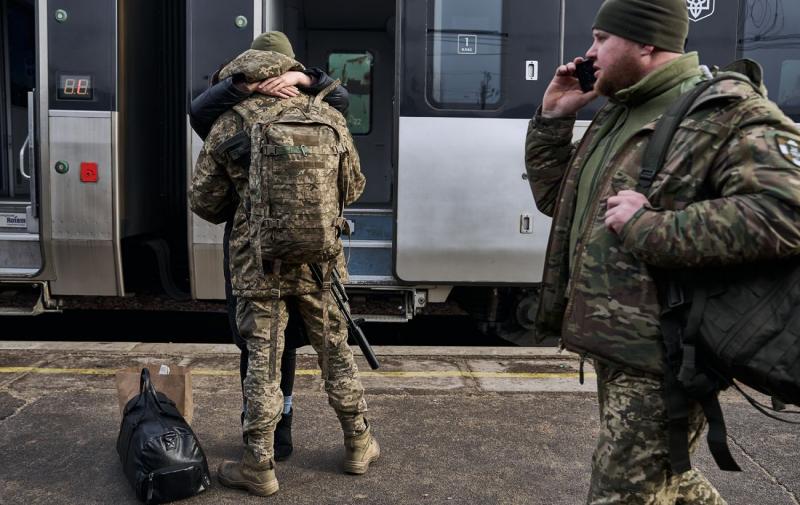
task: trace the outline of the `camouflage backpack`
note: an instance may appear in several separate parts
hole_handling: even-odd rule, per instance
[[[337,111],[321,100],[339,84],[338,80],[315,96],[302,95],[267,105],[270,99],[263,97],[250,98],[233,108],[243,119],[250,138],[250,159],[248,200],[245,204],[248,214],[251,241],[260,263],[278,260],[285,263],[312,263],[329,262],[340,253],[342,246],[339,236],[346,225],[343,213],[347,176],[343,161],[348,152],[346,124]]]

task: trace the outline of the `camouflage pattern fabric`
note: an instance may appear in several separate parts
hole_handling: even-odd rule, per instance
[[[278,76],[288,71],[300,71],[304,70],[304,66],[292,58],[281,53],[273,51],[265,51],[252,49],[248,49],[233,60],[220,71],[220,81],[235,74],[244,74],[246,82],[254,82]]]
[[[233,110],[221,115],[215,122],[204,144],[195,167],[189,196],[192,212],[211,223],[222,223],[226,218],[225,209],[233,202],[237,202],[230,239],[230,265],[233,294],[238,297],[268,298],[275,279],[271,273],[265,273],[250,243],[248,220],[244,202],[248,202],[248,168],[234,162],[226,155],[217,152],[218,147],[244,129],[243,118]],[[284,264],[281,269],[281,294],[286,295],[314,293],[320,289],[307,266]],[[354,202],[363,192],[366,180],[361,171],[358,153],[349,134],[342,141],[349,152],[342,169],[347,173],[348,184],[344,196],[345,205]],[[249,56],[243,61],[237,58],[225,68],[234,73],[248,71],[251,67],[260,68],[270,67],[279,76],[289,63],[269,67],[268,63],[274,58],[282,61],[288,57],[275,53],[255,51],[255,56],[249,51],[244,53]],[[247,100],[249,107],[256,103],[267,108],[278,99],[262,96],[255,96]],[[338,270],[346,283],[347,272],[343,253],[336,257]],[[261,53],[265,62],[260,66],[254,64],[253,59]],[[230,194],[231,181],[237,195]],[[344,117],[339,115],[337,120],[346,125]]]
[[[244,118],[245,128],[250,134],[252,147],[249,174],[249,227],[252,247],[265,259],[279,259],[286,263],[316,263],[327,262],[341,252],[342,244],[339,238],[345,223],[342,213],[344,206],[343,197],[349,184],[349,172],[340,168],[347,166],[349,133],[341,113],[321,100],[321,94],[312,99],[303,95],[276,102],[255,96],[234,107],[235,111]]]
[[[586,212],[586,224],[581,234],[571,270],[569,245],[581,168],[599,132],[604,130],[617,105],[612,102],[599,112],[578,146],[571,145],[574,118],[548,119],[537,115],[530,123],[526,144],[526,168],[538,209],[553,218],[545,266],[537,325],[541,336],[560,335],[566,348],[614,364],[658,375],[662,373],[663,353],[658,321],[659,311],[656,288],[647,265],[666,268],[729,264],[800,254],[800,172],[789,150],[780,148],[791,139],[800,139],[800,132],[792,121],[749,84],[731,80],[718,83],[704,93],[676,133],[664,165],[647,195],[650,204],[638,212],[618,236],[604,226],[605,200],[624,189],[635,190],[643,153],[655,127],[657,118],[641,127],[604,165]]]
[[[367,430],[364,415],[367,411],[363,387],[358,377],[358,370],[347,342],[347,327],[338,309],[329,297],[317,293],[284,298],[280,300],[276,317],[272,313],[273,301],[268,299],[254,299],[240,298],[237,307],[237,326],[241,335],[246,342],[249,353],[248,367],[243,389],[247,405],[244,418],[243,430],[247,443],[247,448],[258,462],[265,462],[272,458],[274,430],[280,418],[283,407],[283,398],[280,388],[280,360],[284,345],[284,333],[288,320],[287,304],[292,304],[299,312],[305,325],[311,344],[317,352],[325,388],[329,401],[340,421],[345,437],[353,437]],[[328,305],[328,334],[326,339],[322,314],[324,304]],[[272,332],[272,324],[278,324],[278,333]],[[276,341],[272,341],[272,335],[277,335]]]
[[[591,483],[587,505],[722,505],[726,503],[703,475],[694,470],[675,476],[670,471],[667,432],[667,417],[663,382],[658,379],[624,371],[596,363],[600,412],[600,433],[593,457]],[[705,425],[705,419],[699,404],[690,405],[689,426],[690,450],[694,451],[701,438]]]
[[[212,223],[221,223],[227,219],[226,209],[232,202],[236,204],[230,240],[230,266],[233,294],[239,298],[237,306],[237,327],[248,348],[249,354],[244,390],[247,406],[243,427],[249,450],[258,462],[266,462],[272,455],[274,430],[283,407],[280,386],[280,359],[284,345],[284,333],[288,320],[287,303],[296,306],[305,325],[310,341],[319,354],[329,401],[339,417],[345,436],[355,436],[367,430],[363,414],[367,407],[352,352],[347,344],[347,329],[342,317],[329,294],[323,294],[306,264],[283,265],[279,275],[265,272],[264,264],[259,261],[250,241],[246,203],[249,199],[248,167],[235,162],[227,152],[218,150],[219,146],[244,130],[243,118],[234,111],[228,111],[218,118],[207,137],[195,167],[189,198],[193,212]],[[247,51],[228,65],[222,72],[226,75],[243,72],[249,82],[279,75],[299,64],[281,54],[263,51]],[[361,173],[358,155],[349,133],[342,141],[350,154],[341,168],[350,180],[342,195],[345,205],[354,202],[364,190],[365,178]],[[247,100],[250,106],[270,107],[278,101],[274,98],[257,96]],[[345,281],[347,276],[343,254],[339,253],[334,262]],[[340,114],[336,121],[346,124]]]

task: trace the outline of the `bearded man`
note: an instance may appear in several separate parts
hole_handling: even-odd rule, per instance
[[[588,504],[725,504],[715,488],[698,471],[674,472],[670,464],[668,416],[664,393],[664,345],[659,322],[660,308],[652,268],[699,268],[765,260],[799,254],[800,242],[800,162],[780,150],[782,145],[800,140],[797,126],[766,98],[754,71],[749,80],[724,80],[714,84],[700,96],[672,140],[663,168],[645,195],[636,191],[643,154],[665,109],[705,78],[696,53],[683,54],[689,21],[685,0],[606,0],[599,9],[593,28],[593,44],[584,57],[594,61],[595,90],[583,93],[575,72],[583,57],[559,66],[527,131],[526,168],[538,209],[553,218],[537,319],[539,335],[560,335],[565,348],[595,360],[601,427],[593,462]],[[600,95],[609,98],[578,145],[571,144],[576,113]],[[693,450],[707,422],[697,402],[690,404],[688,442]]]

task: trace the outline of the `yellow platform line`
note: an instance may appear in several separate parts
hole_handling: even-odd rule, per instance
[[[364,377],[413,378],[486,378],[509,379],[577,379],[580,375],[576,372],[496,372],[451,370],[449,371],[361,371],[360,375]],[[28,373],[46,375],[95,375],[106,376],[116,374],[117,369],[99,368],[61,368],[39,367],[0,367],[0,374]],[[238,371],[230,370],[218,370],[197,368],[191,371],[192,375],[199,376],[218,376],[223,377],[240,375]],[[306,376],[320,376],[320,371],[316,369],[297,369],[295,375]],[[595,373],[584,373],[585,377],[594,379]]]

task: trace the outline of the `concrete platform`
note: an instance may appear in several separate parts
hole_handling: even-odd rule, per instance
[[[375,373],[359,358],[371,412],[370,417],[383,448],[383,456],[364,477],[346,476],[339,470],[342,447],[338,424],[320,388],[315,356],[304,348],[300,356],[296,383],[295,454],[277,466],[282,491],[266,500],[223,488],[215,480],[211,490],[184,503],[210,504],[275,503],[319,505],[330,504],[581,504],[586,496],[597,421],[597,408],[591,369],[583,386],[577,380],[578,359],[549,348],[377,348],[383,367]],[[242,448],[239,421],[240,395],[236,349],[232,346],[0,342],[0,504],[133,504],[138,502],[122,473],[115,446],[120,421],[113,375],[118,368],[163,363],[193,366],[195,416],[193,426],[204,447],[213,475],[221,459],[238,457]],[[732,394],[723,395],[734,455],[745,470],[741,475],[719,472],[704,448],[694,460],[731,504],[799,505],[800,471],[796,462],[800,447],[800,428],[771,421]]]

